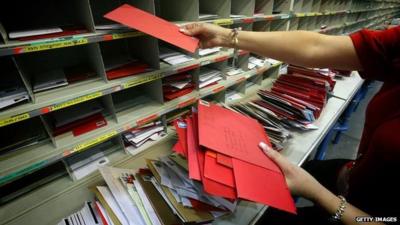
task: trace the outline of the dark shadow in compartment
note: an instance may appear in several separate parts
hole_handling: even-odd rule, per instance
[[[253,25],[253,30],[256,31],[262,31],[262,32],[266,31],[270,31],[271,27],[271,21],[257,21],[259,22],[254,22]]]
[[[110,108],[105,101],[105,98],[98,98],[93,100],[92,100],[75,105],[62,109],[55,111],[45,115],[45,120],[47,123],[53,136],[54,137],[69,133],[71,132],[74,137],[84,134],[99,128],[107,125],[107,117],[111,116]]]
[[[246,87],[246,93],[250,88],[257,87],[255,86],[259,87],[262,83],[262,78],[263,78],[262,74],[260,74],[249,78],[249,79],[246,80],[245,89]]]
[[[97,44],[90,44],[88,45],[76,46],[49,51],[42,51],[29,54],[24,54],[16,56],[17,63],[23,75],[27,77],[32,86],[33,92],[36,93],[50,90],[73,84],[84,84],[84,81],[99,79],[104,79],[104,73],[101,62],[99,50]]]
[[[253,0],[250,1],[246,0],[232,0],[231,3],[231,15],[241,15],[250,17],[253,16],[255,8],[255,1]]]
[[[197,0],[183,0],[185,1],[179,0],[155,0],[156,15],[169,21],[197,21],[199,18],[199,1]]]
[[[202,100],[206,100],[205,101],[217,104],[218,103],[225,103],[225,98],[226,90],[221,90],[223,91],[220,91],[216,93],[208,95],[202,98]]]
[[[2,74],[0,77],[0,111],[5,110],[18,105],[26,103],[30,100],[30,96],[28,91],[26,87],[23,82],[23,81],[14,61],[11,57],[5,56],[0,58],[0,70]]]
[[[96,171],[97,171],[98,166],[102,166],[106,165],[110,163],[108,156],[114,152],[122,149],[122,142],[118,136],[107,141],[94,146],[86,150],[69,156],[63,159],[65,165],[68,172],[73,180],[80,180]]]
[[[193,101],[193,103],[185,107],[181,108],[179,108],[170,112],[168,112],[165,116],[167,125],[169,126],[173,126],[173,124],[172,124],[174,120],[180,118],[184,118],[187,116],[191,115],[191,110],[194,105],[195,105],[196,101]]]
[[[137,37],[105,42],[101,42],[100,45],[101,52],[105,68],[107,79],[110,80],[116,79],[148,72],[159,68],[158,46],[157,39],[147,36],[141,36]]]
[[[191,53],[172,45],[162,41],[159,41],[159,55],[160,61],[161,61],[168,64],[172,66],[189,62],[195,59],[196,58],[196,54]]]
[[[0,128],[0,135],[2,140],[0,143],[0,155],[11,153],[14,153],[27,147],[38,145],[45,143],[50,141],[49,137],[43,124],[40,117],[35,117],[30,119],[11,124]]]
[[[3,26],[2,25],[0,20],[0,45],[5,44],[6,36],[7,36]]]
[[[228,102],[237,101],[241,99],[242,99],[245,93],[246,85],[245,87],[246,81],[244,81],[227,88],[225,95],[225,102],[230,103]]]
[[[60,161],[55,163],[36,171],[25,176],[12,182],[6,184],[0,187],[0,205],[3,205],[17,198],[22,196],[27,193],[36,189],[66,174],[65,168],[62,162]]]
[[[271,26],[270,30],[273,31],[286,31],[287,29],[288,20],[286,19],[276,19],[278,20],[274,20],[271,22]]]
[[[255,14],[260,14],[271,15],[273,12],[273,8],[274,0],[256,0],[255,5],[254,15]]]
[[[163,85],[163,93],[164,101],[166,102],[180,97],[190,93],[195,89],[195,80],[194,78],[195,70],[191,70],[193,71],[188,71],[177,74],[172,75],[165,77],[162,79]]]
[[[84,33],[93,32],[93,23],[90,15],[90,11],[88,1],[82,0],[60,1],[44,0],[30,1],[16,0],[7,2],[7,6],[0,7],[0,23],[2,23],[8,35],[8,40],[27,41],[42,38],[49,38],[74,35]]]
[[[111,30],[126,29],[130,29],[125,26],[105,18],[104,19],[104,15],[113,10],[124,4],[128,4],[140,9],[148,12],[154,15],[154,5],[153,1],[141,0],[90,0],[90,5],[95,27],[94,26],[95,30]]]
[[[302,8],[303,2],[305,0],[294,0],[293,3],[293,7],[292,11],[295,13],[297,13],[302,12]]]
[[[214,1],[206,0],[200,0],[199,3],[199,20],[212,20],[220,18],[228,18],[230,17],[231,9],[231,4],[230,0],[212,0]]]
[[[290,9],[290,0],[274,0],[273,9],[273,14],[275,14],[288,13]]]
[[[134,117],[144,115],[150,112],[150,111],[159,109],[163,102],[162,91],[162,85],[161,78],[157,80],[153,81],[123,90],[112,94],[113,103],[114,105],[118,120],[122,120],[125,115],[127,119],[131,119]]]
[[[321,0],[313,0],[312,3],[312,12],[320,12],[321,10],[320,11],[321,7]]]

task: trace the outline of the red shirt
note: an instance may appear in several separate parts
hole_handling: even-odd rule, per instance
[[[360,61],[363,67],[363,71],[359,74],[365,79],[379,80],[384,82],[383,86],[380,91],[376,94],[367,107],[365,124],[359,149],[359,156],[350,174],[348,200],[351,203],[362,210],[374,216],[400,216],[400,98],[400,26],[384,31],[373,31],[365,30],[352,34],[351,37]]]

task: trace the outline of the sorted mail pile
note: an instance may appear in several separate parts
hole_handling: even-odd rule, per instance
[[[268,205],[272,207],[292,213],[296,212],[294,202],[287,187],[284,176],[278,166],[262,152],[258,146],[261,141],[270,145],[270,141],[263,128],[256,120],[224,108],[201,100],[198,105],[198,112],[193,112],[192,115],[184,119],[176,120],[174,123],[179,140],[173,148],[175,152],[187,158],[188,164],[189,177],[202,183],[204,192],[209,194],[231,200],[242,199],[248,200]]]
[[[129,153],[133,154],[135,153],[137,149],[143,146],[147,143],[155,142],[155,141],[159,140],[166,135],[165,128],[161,121],[156,121],[158,122],[153,122],[140,127],[131,129],[123,134],[123,138],[126,151]]]
[[[199,87],[200,89],[206,87],[211,86],[218,83],[218,81],[222,80],[223,76],[222,72],[216,69],[214,69],[206,67],[202,67],[200,70],[199,81]]]
[[[164,47],[160,47],[160,52],[159,56],[161,60],[171,65],[175,65],[188,62],[193,60],[195,59],[190,56],[186,55],[180,52]]]
[[[163,78],[163,94],[165,101],[169,101],[187,94],[192,92],[194,90],[195,86],[192,77],[192,75],[188,73],[180,73]]]
[[[103,224],[142,225],[155,225],[202,224],[210,222],[216,218],[231,212],[236,208],[236,201],[232,201],[219,197],[209,195],[204,192],[200,183],[189,179],[186,160],[178,155],[172,154],[173,155],[163,157],[158,160],[147,160],[147,165],[149,169],[140,169],[137,171],[133,169],[125,169],[110,167],[100,167],[100,172],[106,182],[106,186],[99,186],[92,188],[96,198],[95,202],[96,208],[96,212]]]

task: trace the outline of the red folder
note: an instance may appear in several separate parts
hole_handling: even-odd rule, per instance
[[[180,28],[176,25],[167,21],[157,17],[147,12],[134,7],[127,4],[125,4],[104,15],[104,17],[111,20],[122,24],[162,40],[186,50],[193,53],[195,52],[198,46],[199,40],[196,38],[188,36],[184,34],[179,31]]]
[[[128,76],[146,72],[149,67],[147,64],[138,62],[132,62],[117,68],[107,71],[106,74],[108,79],[111,80]]]
[[[164,96],[165,100],[169,101],[179,97],[183,96],[192,92],[193,90],[193,88],[186,88],[181,90],[180,90],[176,92],[168,93],[164,93]]]
[[[78,136],[89,132],[98,128],[103,127],[107,125],[107,122],[101,113],[99,114],[97,114],[97,116],[92,118],[88,121],[87,122],[76,127],[72,130],[74,136]]]
[[[258,148],[259,143],[263,142],[270,145],[269,139],[266,135],[262,126],[255,120],[246,116],[207,102],[199,101],[198,109],[199,137],[199,144],[206,148],[226,155],[234,158],[238,158],[253,164],[276,172],[281,173],[280,168]]]
[[[217,154],[214,152],[210,151],[206,151],[205,155],[204,170],[204,176],[215,181],[223,184],[230,187],[235,187],[235,180],[232,168],[226,166],[218,163],[217,160]]]
[[[187,154],[189,173],[189,178],[201,181],[201,177],[199,161],[197,152],[199,152],[200,151],[197,144],[196,143],[195,139],[196,137],[196,133],[194,129],[193,130],[193,125],[192,118],[188,117],[186,120],[187,126],[187,136],[188,154]]]
[[[178,154],[179,153],[184,156],[187,157],[187,124],[182,120],[175,120],[173,123],[176,130],[178,136],[178,140],[177,145],[180,145],[175,147],[174,148]]]
[[[107,125],[106,121],[101,113],[98,113],[91,116],[78,120],[75,121],[60,127],[54,129],[53,131],[53,135],[56,136],[60,135],[67,132],[72,131],[74,135],[74,136],[78,136],[82,134],[98,128]]]

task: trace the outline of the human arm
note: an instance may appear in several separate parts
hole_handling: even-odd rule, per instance
[[[329,68],[348,70],[363,70],[359,61],[352,42],[349,36],[335,36],[325,35],[313,32],[305,31],[271,32],[263,32],[239,31],[237,48],[245,50],[292,64],[308,67]],[[205,48],[217,46],[232,47],[231,30],[215,25],[203,23],[188,24],[182,28],[182,32],[188,35],[199,37],[201,43],[201,47]]]
[[[341,203],[340,198],[336,196],[327,189],[321,185],[318,181],[302,168],[295,165],[290,162],[283,156],[269,147],[265,143],[260,143],[260,147],[266,155],[274,161],[281,169],[285,176],[287,184],[293,195],[301,196],[310,200],[317,204],[322,208],[326,210],[329,214],[334,215]],[[343,214],[341,218],[341,222],[346,225],[352,225],[359,224],[355,219],[356,217],[363,216],[369,216],[368,214],[355,207],[348,203],[346,203],[346,207]],[[383,225],[383,223],[373,222],[367,224],[376,225]]]

